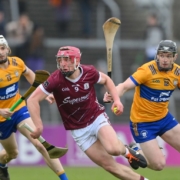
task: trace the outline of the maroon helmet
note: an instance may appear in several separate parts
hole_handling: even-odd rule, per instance
[[[76,58],[80,58],[81,57],[81,53],[79,49],[75,47],[71,46],[63,46],[65,47],[61,47],[58,51],[56,56],[57,58],[60,57],[68,57],[74,62],[75,57]]]
[[[58,61],[57,60],[57,65],[58,69],[60,69],[64,76],[68,76],[68,77],[72,75],[74,72],[79,66],[79,65],[80,64],[76,65],[76,61],[78,58],[80,62],[81,57],[81,53],[79,49],[75,47],[71,46],[66,46],[59,48],[59,49],[57,53],[56,58],[64,57],[69,58],[69,61],[70,59],[71,63],[74,63],[74,70],[72,71],[65,71],[67,72],[62,71],[62,70]]]

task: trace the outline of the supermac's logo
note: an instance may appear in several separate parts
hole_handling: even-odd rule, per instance
[[[71,99],[70,97],[66,97],[63,101],[64,104],[68,104],[67,103],[74,105],[73,104],[79,103],[85,101],[89,99],[89,95],[90,93],[87,94],[87,95],[77,98]]]

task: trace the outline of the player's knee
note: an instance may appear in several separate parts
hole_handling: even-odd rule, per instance
[[[163,170],[165,166],[165,160],[164,160],[157,162],[153,164],[151,164],[151,168],[154,170],[159,171]]]
[[[16,159],[18,155],[18,150],[16,149],[17,150],[11,151],[8,155],[7,153],[6,159],[7,157],[7,161],[12,159]]]
[[[120,150],[119,146],[115,147],[116,146],[108,146],[110,147],[106,148],[106,150],[108,153],[109,154],[113,156],[118,156],[122,154],[121,150]]]
[[[153,170],[160,171],[164,169],[165,165],[161,164],[157,164],[153,166]]]

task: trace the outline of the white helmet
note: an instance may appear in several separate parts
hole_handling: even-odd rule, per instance
[[[6,39],[5,39],[3,35],[0,35],[0,45],[4,45],[9,49],[9,53],[11,53],[11,50]]]
[[[9,47],[6,39],[5,39],[3,35],[0,35],[0,44],[5,45],[8,47]]]

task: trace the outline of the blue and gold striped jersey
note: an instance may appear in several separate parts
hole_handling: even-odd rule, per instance
[[[1,69],[0,67],[0,109],[9,108],[22,96],[19,93],[19,81],[22,74],[26,69],[26,67],[24,63],[20,58],[16,57],[8,57],[8,62],[9,64],[7,69]],[[16,109],[17,110],[24,106],[26,102],[22,102]],[[5,117],[4,119],[1,115],[0,117],[0,122],[5,121]]]
[[[130,118],[132,122],[151,122],[159,120],[166,116],[168,109],[169,99],[176,87],[180,88],[180,66],[174,63],[173,68],[171,71],[159,71],[158,68],[157,64],[155,60],[154,60],[145,64],[138,68],[138,70],[131,76],[130,77],[131,79],[135,84],[136,85],[134,97],[132,105],[131,110]]]

